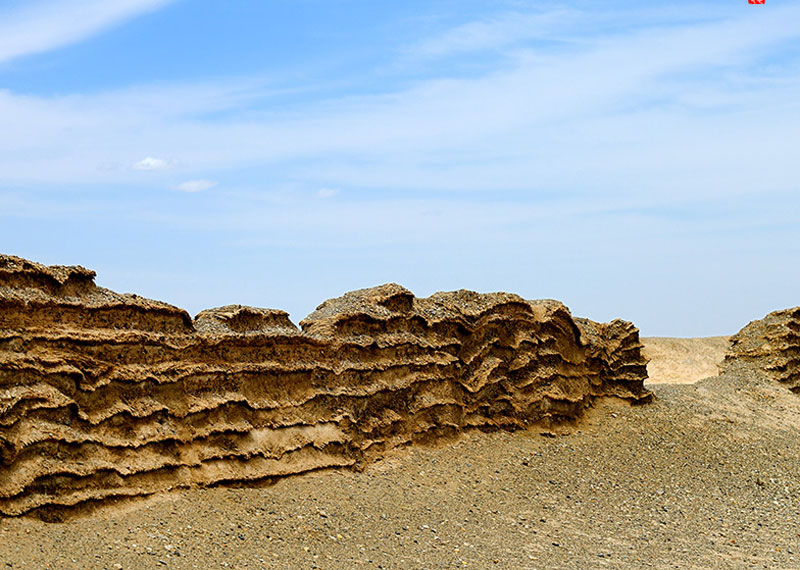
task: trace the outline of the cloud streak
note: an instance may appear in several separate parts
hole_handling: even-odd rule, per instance
[[[316,193],[316,197],[324,199],[333,198],[339,194],[339,190],[331,188],[320,188]]]
[[[78,42],[136,16],[158,9],[174,0],[36,0],[17,4],[17,8],[8,8],[0,11],[0,64],[20,57],[44,52]]]
[[[317,52],[281,82],[263,72],[246,77],[135,85],[103,91],[42,97],[0,89],[0,204],[5,249],[53,263],[73,259],[99,269],[103,277],[114,264],[126,278],[115,285],[199,308],[239,301],[285,307],[300,317],[330,294],[385,281],[403,282],[421,295],[446,288],[508,289],[532,298],[551,296],[565,300],[575,312],[599,319],[629,317],[651,334],[721,334],[796,299],[798,245],[796,155],[800,118],[800,66],[798,62],[800,3],[773,3],[768,10],[720,2],[660,9],[631,6],[622,16],[586,2],[587,11],[558,9],[523,12],[524,2],[509,2],[518,12],[502,12],[391,48],[397,57],[336,83],[316,74]],[[6,60],[94,33],[107,24],[82,25],[66,33],[53,24],[51,32],[1,40]],[[130,1],[107,3],[131,14],[161,4]],[[99,6],[99,2],[50,2],[36,6]],[[0,33],[25,19],[0,19]],[[170,275],[153,278],[147,271],[160,266]]]
[[[769,11],[667,26],[648,25],[632,32],[605,34],[568,49],[515,49],[508,55],[513,64],[477,77],[427,79],[395,92],[314,101],[276,112],[269,107],[270,87],[258,80],[138,88],[94,95],[41,98],[0,92],[0,120],[7,126],[0,135],[0,176],[10,183],[63,182],[137,182],[136,172],[98,168],[103,164],[131,164],[142,156],[175,156],[169,172],[185,178],[201,169],[217,178],[243,167],[268,169],[273,175],[319,187],[324,186],[453,191],[504,190],[560,190],[569,193],[605,192],[621,201],[641,198],[643,189],[666,201],[697,194],[732,193],[785,185],[794,160],[789,154],[799,120],[800,75],[788,65],[780,77],[752,72],[752,67],[787,41],[796,41],[800,34],[792,23],[800,18],[800,7],[792,5]],[[501,33],[465,33],[473,41],[431,40],[438,54],[502,44]],[[543,32],[569,39],[562,12],[537,13]],[[505,16],[488,24],[503,29],[510,21]],[[452,34],[465,35],[463,25]],[[220,120],[224,111],[237,111]]]
[[[517,44],[521,41],[535,39],[553,39],[573,26],[585,16],[576,10],[561,8],[535,13],[510,12],[499,14],[487,19],[469,22],[458,26],[438,36],[427,38],[408,48],[405,52],[408,57],[428,59],[447,57],[476,51],[497,50]]]
[[[210,180],[200,179],[190,180],[178,184],[175,188],[178,190],[189,193],[200,192],[214,188],[218,183]]]

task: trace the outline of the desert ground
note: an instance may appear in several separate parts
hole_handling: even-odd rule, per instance
[[[519,568],[800,568],[800,443],[796,435],[800,424],[800,399],[783,386],[739,369],[689,384],[708,373],[710,362],[722,358],[725,342],[719,339],[645,339],[655,382],[648,386],[657,396],[652,404],[635,406],[617,400],[600,401],[581,421],[555,429],[487,433],[475,431],[436,446],[401,449],[363,471],[329,470],[279,480],[248,488],[219,487],[178,493],[149,501],[109,506],[77,520],[53,524],[32,518],[0,519],[0,568],[138,569],[143,568]]]
[[[649,384],[680,384],[693,383],[705,378],[718,375],[717,367],[723,360],[730,343],[730,337],[724,336],[716,337],[690,338],[650,337],[641,339],[644,345],[644,356],[650,360],[647,367]]]

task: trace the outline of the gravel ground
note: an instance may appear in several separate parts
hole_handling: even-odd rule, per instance
[[[404,449],[362,472],[326,471],[282,480],[256,488],[217,488],[188,492],[104,510],[77,521],[51,524],[32,519],[0,519],[0,568],[78,568],[82,569],[215,568],[507,568],[511,569],[578,568],[800,568],[800,438],[800,399],[783,387],[737,371],[692,385],[652,385],[657,401],[636,408],[619,401],[602,401],[579,423],[552,431],[470,433],[442,446]]]

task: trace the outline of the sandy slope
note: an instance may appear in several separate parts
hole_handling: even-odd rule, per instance
[[[782,385],[734,368],[724,376],[684,385],[654,384],[655,403],[633,407],[618,401],[602,402],[581,423],[542,435],[541,430],[468,434],[446,446],[404,449],[363,472],[327,471],[286,479],[258,488],[219,488],[188,492],[58,525],[30,519],[0,519],[0,567],[13,568],[502,568],[800,568],[800,462],[800,399]]]
[[[730,337],[724,336],[717,337],[691,338],[676,338],[650,337],[642,338],[644,349],[643,353],[650,361],[648,365],[648,384],[661,383],[692,383],[707,377],[716,376],[718,372],[717,366],[723,361],[725,353],[729,345]]]

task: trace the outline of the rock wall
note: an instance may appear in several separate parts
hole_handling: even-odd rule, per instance
[[[752,367],[762,371],[772,378],[786,384],[794,393],[800,393],[800,307],[772,312],[762,319],[750,323],[731,338],[731,344],[722,367],[745,366]]]
[[[555,301],[529,301],[507,293],[442,292],[422,300],[395,284],[352,292],[324,303],[296,327],[284,311],[232,306],[203,311],[193,320],[182,309],[133,295],[123,295],[95,286],[94,273],[81,267],[48,267],[10,256],[0,256],[0,514],[13,516],[28,513],[57,518],[67,510],[125,497],[144,496],[179,488],[264,479],[331,467],[360,467],[391,448],[473,428],[508,429],[574,418],[596,397],[615,396],[642,403],[652,396],[643,388],[646,370],[636,327],[622,320],[604,324],[573,318],[565,306]]]

